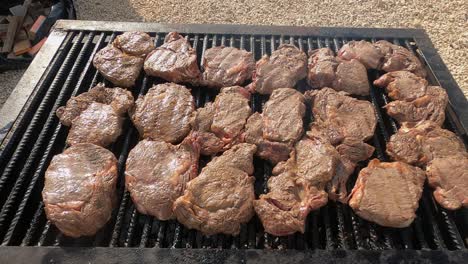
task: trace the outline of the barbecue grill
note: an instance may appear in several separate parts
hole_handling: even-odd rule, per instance
[[[283,43],[293,43],[304,51],[326,46],[336,51],[347,41],[364,39],[370,41],[385,39],[405,47],[414,52],[424,63],[429,73],[428,81],[433,85],[440,85],[446,89],[450,100],[444,127],[455,132],[468,144],[468,103],[423,30],[415,29],[369,29],[213,25],[168,25],[149,23],[122,23],[66,20],[57,22],[49,38],[0,112],[0,251],[0,258],[7,262],[22,263],[60,261],[70,263],[101,262],[139,262],[157,260],[164,263],[203,261],[209,263],[235,263],[244,262],[289,263],[317,261],[321,263],[340,261],[344,263],[370,262],[412,262],[433,261],[443,263],[468,261],[468,210],[446,211],[434,201],[430,188],[425,186],[416,219],[410,227],[401,229],[385,228],[361,219],[348,206],[330,201],[327,206],[311,213],[307,219],[306,232],[285,237],[275,237],[265,233],[257,216],[244,226],[239,236],[216,235],[208,237],[194,230],[189,230],[175,220],[161,221],[137,212],[124,186],[124,171],[127,155],[138,141],[138,133],[129,120],[125,122],[123,135],[110,148],[119,160],[118,205],[107,225],[94,236],[75,239],[64,236],[46,219],[41,194],[44,182],[44,173],[52,157],[63,151],[68,128],[60,124],[54,110],[66,103],[69,98],[86,91],[104,79],[92,65],[92,56],[121,32],[135,30],[147,32],[154,37],[157,46],[161,45],[167,32],[176,31],[188,37],[200,59],[207,48],[220,45],[233,46],[251,51],[257,60]],[[399,126],[381,109],[389,100],[382,90],[372,87],[370,96],[363,98],[372,102],[377,112],[378,125],[371,143],[376,149],[374,156],[386,161],[385,144]],[[255,158],[256,196],[267,191],[266,183],[273,167],[267,163]],[[154,84],[163,83],[162,79],[146,76],[143,71],[132,91],[135,97],[143,95]],[[197,108],[214,99],[217,93],[191,86]],[[254,111],[261,111],[267,96],[253,95],[250,105]],[[305,82],[300,82],[296,88],[304,92],[308,88]],[[378,71],[371,71],[369,76],[372,81],[380,76]],[[351,177],[348,189],[352,188],[357,175]],[[201,157],[202,166],[210,160],[206,157]],[[361,169],[367,162],[359,163]]]

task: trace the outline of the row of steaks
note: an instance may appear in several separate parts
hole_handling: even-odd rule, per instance
[[[419,60],[407,50],[386,42],[351,42],[345,45],[336,56],[327,48],[311,51],[307,70],[307,56],[292,45],[281,46],[269,57],[262,58],[255,67],[251,53],[233,48],[217,47],[205,51],[202,61],[204,72],[200,71],[196,63],[196,54],[186,39],[176,33],[169,33],[162,47],[154,48],[151,38],[144,33],[130,32],[118,36],[113,43],[96,54],[94,64],[104,77],[117,85],[128,87],[133,85],[142,67],[147,74],[160,77],[172,82],[153,86],[146,94],[135,101],[131,93],[123,88],[108,88],[101,84],[69,100],[66,105],[57,110],[57,115],[63,124],[71,127],[66,141],[71,147],[54,157],[47,171],[43,197],[47,216],[64,234],[75,237],[94,234],[109,220],[116,200],[117,162],[113,154],[104,148],[116,140],[122,131],[122,121],[128,113],[142,140],[130,151],[126,164],[125,184],[138,211],[163,220],[175,218],[183,224],[209,235],[219,233],[238,235],[242,224],[248,222],[256,211],[267,233],[285,235],[304,231],[307,214],[321,207],[330,199],[349,204],[359,216],[385,226],[406,227],[413,221],[426,176],[435,190],[434,197],[443,206],[452,210],[467,205],[467,155],[463,145],[452,132],[440,128],[448,98],[442,88],[428,85],[424,78],[425,73]],[[370,158],[375,149],[365,142],[373,136],[376,124],[375,110],[370,102],[351,97],[349,93],[366,96],[369,92],[367,68],[389,71],[373,84],[386,89],[393,101],[385,107],[392,117],[391,104],[401,103],[398,114],[401,128],[391,139],[386,150],[395,162],[372,161],[360,173],[355,186],[349,195],[346,185],[357,164]],[[253,159],[255,155],[275,165],[268,183],[268,193],[255,197]],[[197,110],[190,90],[176,82],[221,89],[214,101]],[[271,94],[261,113],[252,113],[249,103],[252,92]],[[291,88],[307,74],[310,87],[317,88],[303,94]],[[213,156],[212,160],[199,172],[199,155]],[[308,103],[314,119],[310,125],[303,122]],[[253,76],[253,81],[246,88],[239,86]]]

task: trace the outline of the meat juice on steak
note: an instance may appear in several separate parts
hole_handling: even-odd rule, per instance
[[[253,155],[256,150],[256,146],[251,144],[241,143],[224,152],[221,156],[216,157],[205,166],[199,175],[188,183],[184,195],[178,198],[174,204],[173,209],[178,221],[190,229],[196,229],[207,235],[211,235],[221,233],[231,235],[235,235],[239,234],[241,228],[241,224],[246,223],[254,216],[253,201],[255,199],[254,188],[254,183],[255,179],[252,175],[254,170],[253,165]]]
[[[166,220],[174,218],[172,207],[176,199],[182,195],[189,181],[196,177],[198,171],[199,147],[197,143],[192,141],[192,137],[187,137],[181,144],[175,145],[162,141],[153,141],[145,139],[139,142],[130,152],[126,163],[125,180],[126,187],[137,209],[140,213],[154,216],[160,220]]]
[[[416,212],[422,192],[425,179],[424,171],[419,168],[412,166],[402,162],[383,162],[376,159],[370,161],[367,167],[361,170],[355,185],[351,193],[351,197],[349,204],[356,214],[365,219],[383,226],[399,228],[407,227],[412,223],[416,216]]]
[[[177,143],[187,136],[191,128],[191,124],[193,120],[195,109],[195,105],[194,100],[189,90],[184,86],[173,83],[162,83],[154,86],[150,88],[146,95],[137,99],[135,103],[135,107],[131,110],[130,115],[134,125],[138,130],[141,138],[146,138],[154,140],[162,140],[171,143]]]
[[[147,57],[144,63],[144,70],[148,75],[162,78],[168,81],[176,83],[198,83],[200,78],[201,73],[197,64],[197,56],[196,52],[192,47],[187,39],[175,32],[169,32],[165,39],[165,43],[151,52]]]
[[[112,212],[117,200],[116,194],[117,170],[117,160],[111,152],[99,146],[89,143],[75,144],[62,153],[54,156],[45,174],[45,181],[42,196],[44,203],[47,218],[64,234],[71,237],[89,236],[93,235],[106,224],[111,217]]]
[[[252,82],[249,86],[250,90],[255,91],[261,94],[271,94],[275,89],[289,87],[294,87],[298,81],[306,77],[307,73],[307,55],[292,44],[284,44],[279,46],[276,50],[272,52],[271,56],[266,55],[256,63],[255,71],[253,75]]]
[[[202,65],[204,70],[202,76],[202,84],[212,88],[218,88],[241,85],[252,78],[253,71],[255,70],[255,61],[251,52],[231,47],[218,46],[206,50],[202,61]]]
[[[124,116],[134,103],[132,94],[127,90],[120,88],[107,88],[101,83],[87,91],[77,96],[70,98],[65,106],[62,106],[57,109],[56,113],[61,123],[67,126],[71,126],[67,139],[67,144],[72,145],[79,143],[91,143],[105,147],[114,142],[122,132],[122,123]]]

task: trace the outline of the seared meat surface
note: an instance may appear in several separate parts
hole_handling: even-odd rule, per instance
[[[146,95],[136,100],[134,109],[130,113],[133,123],[140,133],[140,137],[155,140],[162,140],[171,143],[175,143],[179,142],[189,133],[195,109],[195,105],[194,100],[189,90],[184,86],[173,83],[164,83],[151,87]]]
[[[144,58],[155,48],[154,43],[151,37],[147,34],[143,32],[125,32],[122,34],[117,36],[114,41],[113,45],[125,53],[129,55],[136,56]]]
[[[236,235],[240,233],[241,224],[246,223],[250,220],[254,213],[253,206],[253,201],[255,197],[253,184],[255,180],[253,176],[253,155],[256,150],[256,146],[251,144],[243,143],[237,145],[226,151],[221,156],[216,157],[203,168],[199,176],[189,182],[183,196],[179,197],[174,204],[173,209],[178,221],[189,228],[199,230],[207,235],[211,235],[221,233],[231,235]]]
[[[116,201],[117,161],[112,152],[93,144],[85,143],[83,144],[77,144],[67,149],[61,154],[54,156],[45,174],[45,181],[42,193],[47,218],[64,234],[72,237],[91,236],[104,226],[111,217],[111,214]]]
[[[394,100],[411,101],[423,96],[426,94],[428,83],[425,79],[418,76],[412,73],[405,71],[395,71],[383,75],[378,79],[374,81],[374,85],[378,87],[385,88],[387,92],[389,97]]]
[[[387,72],[402,71],[406,71],[411,72],[420,77],[426,77],[426,72],[422,64],[418,58],[410,51],[402,46],[396,45],[384,40],[379,40],[374,45],[380,52],[384,57],[383,63],[380,68]]]
[[[361,170],[355,185],[351,193],[351,197],[349,204],[356,214],[365,219],[376,223],[383,226],[401,228],[409,226],[413,221],[416,216],[416,212],[422,192],[425,179],[425,173],[420,169],[401,162],[383,162],[376,159],[370,161],[367,167]]]
[[[250,89],[261,94],[271,94],[275,89],[289,87],[294,87],[298,81],[306,77],[307,73],[307,58],[306,54],[293,45],[288,44],[284,44],[279,46],[276,50],[272,52],[271,56],[265,56],[256,63],[256,68],[253,77],[253,81],[250,85]]]
[[[298,232],[303,233],[305,228],[305,220],[309,212],[317,209],[325,205],[328,201],[327,194],[323,189],[326,183],[332,178],[339,159],[339,154],[328,142],[321,139],[305,137],[296,143],[290,158],[286,161],[281,162],[276,165],[273,170],[273,176],[269,179],[268,184],[269,192],[260,196],[254,203],[254,208],[262,223],[267,233],[280,236],[288,235]]]
[[[116,37],[116,40],[111,44],[97,52],[93,59],[93,64],[96,68],[104,77],[115,85],[125,87],[131,87],[135,85],[135,82],[139,75],[144,63],[144,58],[154,47],[151,37],[145,33],[139,32],[128,32]]]
[[[67,126],[71,126],[67,139],[67,143],[71,145],[79,143],[92,143],[101,146],[107,146],[114,142],[121,133],[123,117],[126,113],[134,104],[132,94],[128,91],[121,88],[107,88],[101,83],[88,91],[77,96],[70,98],[67,102],[66,106],[59,107],[56,113],[61,123]]]
[[[465,147],[458,137],[452,132],[448,130],[440,128],[437,124],[427,121],[414,127],[401,127],[396,134],[392,135],[389,142],[387,144],[387,152],[392,159],[405,162],[411,164],[422,166],[426,164],[435,158],[441,158],[450,156],[465,152]]]
[[[386,110],[388,115],[392,117],[399,123],[403,125],[413,125],[426,120],[431,121],[441,126],[445,119],[445,110],[448,103],[448,96],[445,90],[438,86],[428,86],[425,95],[410,102],[402,101],[399,100],[390,102],[384,107]]]
[[[305,97],[299,92],[290,88],[280,88],[273,91],[270,98],[264,106],[263,114],[257,113],[251,116],[248,121],[246,126],[245,141],[257,145],[257,155],[270,161],[275,164],[280,161],[288,159],[290,150],[294,143],[302,137],[303,131],[303,119],[305,112]]]
[[[202,108],[197,109],[195,116],[193,128],[197,132],[195,135],[201,147],[201,153],[204,155],[213,155],[221,151],[229,148],[238,143],[243,141],[242,135],[248,118],[251,114],[251,110],[249,105],[250,93],[240,86],[235,86],[231,87],[223,87],[213,103],[208,103]]]
[[[368,69],[378,69],[380,66],[384,58],[380,50],[371,43],[363,40],[359,41],[351,41],[347,43],[339,50],[338,54],[338,58],[348,61],[355,59],[359,61]]]
[[[198,168],[199,148],[197,143],[192,142],[192,138],[188,137],[179,145],[174,145],[161,141],[151,141],[146,139],[139,142],[130,152],[126,163],[125,180],[126,187],[130,194],[134,204],[140,213],[154,216],[160,220],[167,220],[175,217],[172,208],[176,199],[182,195],[188,182],[197,176]]]
[[[375,110],[370,102],[353,98],[344,92],[338,92],[330,88],[324,88],[320,90],[313,90],[306,92],[305,97],[311,101],[312,105],[312,111],[315,118],[315,125],[320,127],[323,132],[328,138],[332,145],[337,145],[342,142],[345,138],[355,138],[365,142],[373,136],[376,124]]]
[[[290,235],[296,232],[304,233],[305,229],[305,221],[310,211],[320,208],[327,203],[327,195],[323,190],[319,190],[310,184],[304,179],[299,177],[291,172],[285,172],[276,176],[272,176],[268,181],[268,185],[269,193],[260,195],[260,199],[254,201],[254,208],[262,223],[266,232],[273,235],[280,236]]]
[[[178,83],[196,83],[200,78],[201,74],[197,64],[197,57],[196,52],[192,47],[187,39],[175,32],[169,32],[165,39],[165,43],[150,53],[144,63],[144,70],[149,75],[159,77],[171,82]]]
[[[202,84],[212,88],[218,88],[230,86],[235,86],[244,84],[246,81],[251,79],[253,71],[255,70],[255,61],[251,52],[231,47],[218,46],[206,50],[202,62],[203,68],[204,70]]]
[[[308,75],[307,76],[309,85],[315,89],[317,88],[330,87],[338,91],[344,91],[350,94],[362,95],[364,96],[369,94],[370,87],[368,81],[367,70],[361,62],[355,59],[350,59],[349,61],[335,58],[330,48],[320,48],[310,52]]]
[[[468,156],[466,152],[460,152],[459,154],[446,157],[434,158],[428,165],[426,169],[429,185],[435,189],[433,195],[437,202],[443,207],[450,210],[455,210],[464,207],[468,207]]]

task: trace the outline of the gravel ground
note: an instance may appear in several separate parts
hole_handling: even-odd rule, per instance
[[[426,30],[460,87],[465,91],[465,95],[468,96],[468,23],[468,0],[458,0],[443,1],[435,0],[378,0],[374,1],[364,0],[360,1],[348,0],[234,0],[227,1],[214,0],[194,0],[188,1],[162,0],[75,0],[79,19],[90,20],[131,21],[146,21],[166,23],[211,23],[278,25],[316,26],[382,27],[409,27],[422,28]]]
[[[2,73],[0,73],[0,108],[5,102],[9,96],[12,90],[13,90],[23,74],[25,70],[23,69],[21,70],[15,70],[9,71]]]

